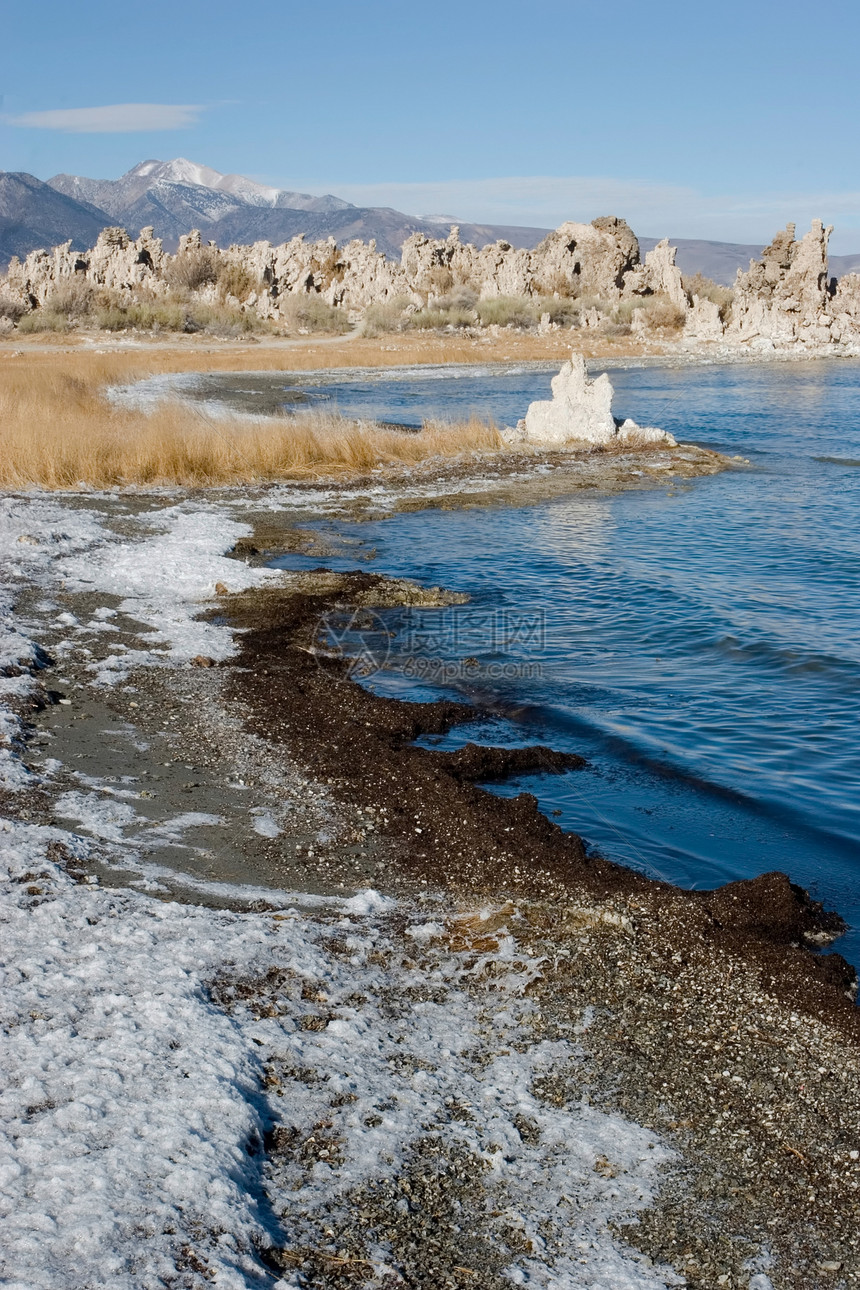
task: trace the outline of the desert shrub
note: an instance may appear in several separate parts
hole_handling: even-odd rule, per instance
[[[0,290],[0,318],[8,319],[11,323],[16,323],[28,313],[27,305],[22,301],[10,293]]]
[[[694,295],[712,301],[719,306],[721,320],[725,323],[730,319],[734,290],[717,283],[698,272],[694,275],[683,276],[682,280],[684,288],[691,300]]]
[[[556,295],[565,298],[575,297],[577,293],[577,276],[567,274],[561,269],[557,269],[537,283],[539,294],[543,296],[548,297]]]
[[[189,311],[179,303],[171,302],[114,302],[97,309],[95,316],[96,325],[102,330],[117,331],[130,329],[180,331],[186,330]]]
[[[282,296],[279,300],[279,311],[282,320],[290,331],[311,332],[320,332],[336,334],[348,331],[350,325],[345,311],[339,309],[329,304],[318,295],[300,294]]]
[[[90,312],[95,296],[95,288],[80,273],[73,276],[63,278],[56,282],[45,303],[45,308],[64,315],[68,318],[78,318],[86,315]]]
[[[217,279],[219,295],[223,301],[229,294],[242,302],[253,292],[260,291],[262,284],[260,280],[247,266],[236,261],[222,261],[219,266]]]
[[[401,330],[406,320],[405,313],[409,303],[406,298],[395,298],[388,301],[375,303],[368,306],[364,316],[363,335],[370,337],[374,337]]]
[[[517,327],[529,327],[536,324],[542,310],[536,310],[536,301],[526,296],[501,296],[479,300],[477,304],[478,319],[483,326],[495,325],[502,327],[512,326]]]
[[[605,315],[609,315],[612,311],[613,305],[602,298],[598,296],[590,295],[583,295],[577,298],[577,302],[580,312],[587,310],[595,309],[599,312]]]
[[[646,298],[638,296],[619,301],[612,310],[610,317],[612,323],[622,325],[631,323],[635,311],[645,308]]]
[[[448,293],[454,285],[454,278],[449,268],[443,265],[435,265],[427,272],[420,288],[425,297],[431,294],[435,296],[442,296]]]
[[[460,266],[456,270],[452,270],[454,285],[453,290],[457,290],[463,288],[473,292],[476,300],[480,292],[480,282],[476,283],[472,276],[470,271],[464,266]]]
[[[434,306],[418,310],[408,318],[408,326],[415,329],[428,330],[443,328],[463,328],[473,325],[475,321],[475,314],[470,310],[451,308],[442,308]]]
[[[542,316],[548,315],[551,323],[571,326],[577,321],[583,301],[568,296],[539,296],[504,296],[480,300],[477,304],[478,317],[483,326],[492,326],[531,328],[538,324]]]
[[[444,301],[445,308],[454,309],[475,310],[478,300],[478,292],[470,285],[462,283],[455,286],[443,299],[437,302],[441,305]]]
[[[247,310],[238,310],[222,305],[198,305],[187,313],[185,331],[203,330],[210,334],[224,336],[232,336],[253,332],[271,330],[272,326],[268,321],[260,318],[253,309]]]
[[[310,262],[310,267],[315,276],[319,275],[322,282],[322,289],[326,289],[335,281],[342,281],[347,266],[340,256],[337,246],[330,246],[322,257],[313,256]]]
[[[683,327],[686,316],[685,311],[671,301],[668,297],[660,295],[655,295],[645,298],[645,306],[648,325],[655,329],[666,331],[675,331]]]
[[[261,329],[267,325],[252,311],[241,311],[217,305],[196,305],[191,307],[181,302],[164,300],[137,302],[109,302],[95,312],[95,324],[103,330],[118,331],[133,329],[192,333],[204,331],[221,335],[234,335]]]
[[[127,306],[129,325],[136,328],[147,330],[184,331],[200,329],[189,325],[191,311],[178,302],[166,300],[159,302],[134,302]]]
[[[548,313],[550,322],[563,326],[571,326],[577,321],[580,311],[580,301],[572,296],[535,297],[534,308],[538,317]]]
[[[651,329],[669,331],[676,330],[682,326],[686,316],[684,310],[674,304],[667,296],[660,294],[637,296],[619,301],[612,308],[603,326],[604,331],[608,334],[628,334],[635,315],[638,313]],[[611,328],[626,328],[625,332],[609,330]]]
[[[207,247],[188,248],[178,254],[167,263],[163,272],[163,276],[168,285],[176,289],[194,291],[203,286],[215,283],[219,276],[219,257],[217,248]]]
[[[125,330],[131,325],[128,316],[128,311],[119,306],[106,305],[98,308],[93,315],[95,326],[101,330],[112,331],[118,331]]]
[[[451,324],[458,326],[468,325],[477,321],[474,312],[477,302],[477,294],[472,287],[461,284],[446,294],[434,300],[432,305],[426,306],[421,312],[428,319],[434,318],[438,315],[444,314],[448,317],[441,322],[424,321],[419,325],[432,327]]]
[[[41,308],[28,313],[21,318],[18,324],[18,331],[24,334],[44,332],[65,332],[70,328],[66,316],[49,308]]]

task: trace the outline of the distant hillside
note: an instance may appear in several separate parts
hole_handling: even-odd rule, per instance
[[[83,250],[92,245],[105,224],[105,212],[85,201],[77,200],[56,191],[47,184],[24,172],[0,172],[0,264],[6,264],[14,255],[25,256],[32,248],[49,247],[72,239],[74,249]]]
[[[58,175],[47,181],[53,188],[73,198],[96,204],[133,233],[151,224],[168,249],[175,249],[179,237],[195,227],[220,246],[266,240],[276,244],[303,233],[310,241],[334,237],[340,244],[355,238],[365,241],[375,240],[380,251],[397,260],[403,241],[415,231],[434,237],[447,234],[439,219],[421,219],[387,208],[360,208],[330,194],[322,197],[264,186],[242,176],[224,174],[182,158],[167,162],[152,160],[140,163],[117,180],[95,180],[73,175]],[[481,245],[501,239],[526,248],[536,245],[550,230],[462,223],[461,238]]]
[[[750,259],[760,260],[764,246],[759,244],[739,244],[691,239],[670,239],[670,243],[677,247],[676,262],[686,276],[699,272],[719,283],[733,286],[738,269],[748,271]],[[860,272],[860,254],[838,256],[829,255],[829,270],[831,275],[838,278],[850,272]],[[656,245],[657,238],[639,237],[642,256]]]
[[[852,255],[832,256],[828,257],[830,274],[838,278],[850,273],[860,273],[860,254],[850,254]]]
[[[748,270],[750,260],[760,258],[764,244],[737,244],[695,239],[669,238],[670,243],[677,247],[676,262],[685,275],[693,275],[698,272],[724,285],[733,285],[738,269]],[[640,247],[643,256],[657,244],[658,238],[639,237]]]
[[[332,194],[319,196],[266,186],[241,175],[223,173],[181,157],[165,162],[152,159],[138,164],[117,180],[101,180],[61,173],[44,183],[27,174],[0,174],[0,267],[17,255],[72,239],[75,249],[92,245],[102,227],[119,223],[135,236],[142,227],[152,226],[168,250],[175,250],[180,236],[196,228],[221,247],[264,240],[276,245],[302,233],[309,241],[333,237],[341,244],[353,239],[375,241],[379,250],[397,260],[404,240],[416,231],[434,238],[446,236],[450,223],[459,223],[461,240],[480,246],[502,239],[517,247],[534,248],[551,230],[545,228],[471,223],[435,216],[420,218],[389,208],[360,208]],[[751,259],[760,257],[763,246],[681,238],[669,240],[677,247],[677,263],[685,275],[699,273],[731,286],[739,269],[746,270]],[[835,277],[860,269],[860,255],[831,256],[830,271]],[[657,237],[640,237],[642,256],[657,244]]]
[[[182,158],[166,162],[150,160],[138,164],[117,180],[98,180],[60,173],[47,181],[54,189],[74,198],[94,203],[117,219],[135,211],[151,195],[158,207],[169,211],[174,203],[189,199],[204,219],[216,219],[227,210],[245,207],[286,207],[290,209],[325,212],[349,208],[351,204],[332,195],[316,196],[264,186],[243,176],[227,175]]]
[[[364,241],[375,240],[379,250],[399,261],[402,244],[412,233],[419,232],[434,238],[447,237],[448,227],[413,217],[392,209],[352,207],[342,211],[322,213],[281,209],[236,211],[222,216],[207,234],[222,246],[266,240],[277,244],[303,232],[309,241],[333,237],[341,245],[353,239]],[[547,230],[470,224],[459,225],[461,240],[479,245],[504,240],[516,246],[534,246],[546,236]]]

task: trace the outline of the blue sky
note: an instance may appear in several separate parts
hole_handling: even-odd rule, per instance
[[[816,214],[835,226],[833,251],[860,251],[860,142],[857,71],[860,61],[860,6],[840,0],[700,4],[658,0],[651,4],[497,0],[423,5],[377,0],[319,5],[253,0],[236,3],[152,0],[123,10],[105,0],[71,4],[45,0],[37,6],[7,3],[1,91],[0,169],[29,171],[44,179],[59,171],[114,178],[141,159],[183,157],[284,187],[334,192],[356,202],[485,221],[548,225],[608,213],[624,215],[639,233],[762,242],[790,218],[803,227]]]

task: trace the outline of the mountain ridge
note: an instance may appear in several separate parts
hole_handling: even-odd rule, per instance
[[[23,172],[0,172],[0,263],[71,239],[74,250],[92,245],[102,227],[119,222],[132,234],[151,225],[168,249],[175,249],[180,236],[197,227],[205,237],[223,246],[259,241],[284,242],[301,233],[311,240],[372,241],[390,258],[399,259],[402,242],[414,232],[437,238],[445,227],[458,223],[462,240],[480,245],[501,240],[531,250],[551,232],[549,228],[469,222],[439,215],[413,216],[391,208],[359,207],[332,194],[314,195],[265,185],[240,174],[227,174],[180,156],[167,162],[154,159],[143,160],[114,181],[60,173],[45,182]],[[738,269],[747,270],[750,260],[760,258],[764,246],[682,238],[669,240],[677,249],[677,263],[685,275],[699,273],[730,286]],[[860,269],[860,255],[830,256],[830,273],[837,277]],[[643,256],[659,239],[643,236],[638,238]]]
[[[244,176],[223,173],[183,158],[177,158],[167,162],[152,159],[139,163],[117,180],[96,180],[74,175],[57,174],[46,181],[49,186],[74,198],[90,201],[117,217],[139,202],[150,189],[162,187],[190,187],[223,194],[224,204],[243,205],[258,207],[277,207],[324,212],[349,208],[351,204],[330,194],[316,196],[262,185]]]
[[[83,250],[92,245],[104,225],[105,213],[99,208],[85,201],[76,200],[58,192],[26,172],[0,172],[0,263],[6,262],[14,256],[42,246],[51,246],[71,240],[74,249]]]

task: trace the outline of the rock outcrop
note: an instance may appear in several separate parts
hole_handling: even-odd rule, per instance
[[[688,308],[689,300],[683,285],[682,274],[675,262],[676,248],[670,246],[668,239],[663,239],[658,245],[646,254],[644,268],[645,290],[655,294],[663,294],[677,307],[683,311]]]
[[[762,349],[801,347],[811,349],[826,347],[832,343],[832,286],[828,279],[827,245],[833,227],[825,228],[820,220],[814,220],[811,229],[798,243],[795,239],[795,226],[790,224],[776,236],[764,252],[761,261],[751,263],[749,272],[738,272],[733,303],[731,324],[726,333],[727,341]]]
[[[68,243],[12,261],[0,286],[0,317],[6,333],[28,312],[42,308],[65,310],[88,299],[110,306],[174,296],[183,305],[219,303],[276,323],[295,317],[296,299],[316,298],[359,322],[370,306],[393,304],[395,318],[423,308],[468,310],[477,326],[482,301],[513,297],[511,317],[530,317],[554,329],[553,304],[561,299],[570,327],[597,329],[629,327],[635,337],[664,343],[678,337],[688,349],[717,345],[730,350],[860,353],[860,275],[849,275],[839,282],[828,278],[827,246],[831,230],[818,221],[798,243],[793,225],[787,225],[746,272],[739,272],[731,305],[689,294],[675,259],[675,249],[664,238],[641,261],[639,243],[625,220],[604,216],[589,224],[565,222],[533,250],[517,249],[502,240],[480,248],[461,241],[456,225],[444,239],[415,233],[404,242],[399,263],[383,255],[373,242],[306,241],[302,235],[276,246],[264,241],[221,250],[194,231],[180,238],[177,256],[168,255],[149,227],[132,240],[123,228],[104,228],[92,249],[76,253]],[[202,271],[193,273],[195,258]]]
[[[238,303],[265,318],[277,320],[285,297],[315,295],[358,319],[370,305],[399,299],[405,308],[431,306],[458,291],[475,301],[504,297],[564,297],[582,301],[583,325],[597,325],[624,297],[664,294],[682,308],[687,303],[672,249],[664,242],[640,262],[638,241],[626,222],[615,217],[602,217],[589,224],[565,223],[531,252],[501,241],[480,248],[461,241],[456,225],[443,240],[416,233],[404,242],[399,263],[386,258],[373,243],[353,241],[340,248],[333,239],[312,243],[299,236],[276,247],[265,241],[223,250],[203,243],[197,229],[180,238],[177,256],[167,255],[149,228],[133,241],[122,228],[105,229],[90,252],[73,253],[69,243],[52,251],[33,251],[23,262],[11,261],[5,287],[28,308],[43,306],[58,283],[76,274],[95,287],[127,293],[145,285],[150,294],[165,294],[173,263],[205,250],[217,266],[241,267],[252,287]]]
[[[607,445],[616,442],[638,445],[658,443],[673,447],[676,441],[669,433],[654,427],[642,427],[630,419],[619,422],[612,413],[613,388],[606,372],[593,380],[588,377],[586,363],[582,355],[574,352],[551,382],[552,400],[533,402],[515,430],[507,432],[508,442],[546,447],[563,447],[573,444]]]
[[[719,305],[714,301],[694,294],[692,298],[692,304],[687,314],[684,333],[685,338],[695,343],[721,341],[725,332]]]
[[[835,284],[829,310],[831,320],[830,329],[831,341],[836,344],[853,345],[860,343],[860,275],[852,273],[846,275]]]
[[[637,269],[640,259],[638,240],[624,220],[613,217],[601,217],[588,224],[566,222],[546,238],[530,255],[530,289],[536,293],[595,297],[602,300],[617,300],[623,295],[626,276]]]
[[[49,304],[57,289],[73,281],[85,282],[95,287],[132,292],[144,284],[156,294],[165,294],[169,288],[161,279],[161,272],[170,258],[164,254],[160,240],[154,238],[152,228],[142,229],[138,240],[131,240],[125,230],[120,228],[107,228],[101,232],[94,247],[86,252],[73,252],[70,241],[49,251],[32,251],[22,263],[15,258],[10,262],[5,281],[5,293],[32,308]]]
[[[402,287],[404,294],[414,295],[418,300],[431,302],[458,287],[470,288],[478,298],[491,298],[507,295],[531,294],[533,278],[531,267],[532,252],[512,247],[508,242],[499,242],[480,248],[460,242],[458,227],[453,226],[447,239],[432,239],[420,233],[414,234],[404,242],[401,253]]]
[[[851,273],[838,282],[828,274],[828,242],[832,229],[815,219],[809,231],[797,242],[793,223],[777,234],[758,261],[751,261],[748,272],[738,271],[728,323],[723,323],[717,304],[694,295],[686,319],[684,337],[695,345],[717,341],[727,350],[778,351],[812,353],[860,353],[860,276]]]

